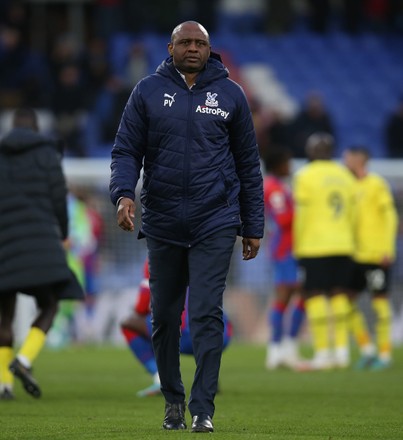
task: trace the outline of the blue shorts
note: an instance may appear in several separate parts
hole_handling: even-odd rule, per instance
[[[296,261],[293,256],[290,254],[281,260],[273,260],[274,285],[288,284],[292,285],[297,284],[298,280],[298,266]]]

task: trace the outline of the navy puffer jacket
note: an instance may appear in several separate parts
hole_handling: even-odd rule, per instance
[[[240,227],[240,235],[253,238],[262,238],[264,229],[264,212],[262,179],[254,129],[250,112],[245,96],[240,86],[228,78],[228,72],[219,59],[210,57],[205,69],[199,74],[193,87],[189,89],[169,58],[160,65],[155,73],[140,81],[134,89],[125,108],[112,151],[110,190],[112,203],[116,204],[120,196],[135,199],[135,189],[142,166],[144,170],[141,195],[142,213],[142,226],[139,236],[147,236],[184,246],[191,246],[217,230],[231,226]]]

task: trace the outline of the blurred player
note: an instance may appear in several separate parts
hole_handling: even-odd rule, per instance
[[[352,324],[353,331],[361,352],[361,358],[357,366],[361,368],[382,369],[387,368],[391,363],[392,358],[391,347],[391,325],[392,315],[388,295],[390,280],[390,267],[395,258],[395,247],[397,231],[398,217],[390,189],[386,181],[380,176],[374,173],[369,173],[367,167],[370,155],[365,147],[353,147],[346,150],[344,154],[344,162],[357,179],[356,237],[356,247],[354,255],[353,290],[353,300],[361,292],[367,289],[372,295],[371,304],[376,316],[375,332],[376,336],[377,350],[371,340],[364,317],[353,301]]]
[[[268,174],[264,180],[264,192],[265,210],[270,236],[269,242],[270,246],[269,252],[274,273],[275,297],[268,314],[268,320],[270,329],[271,339],[267,349],[266,364],[267,369],[274,369],[281,366],[295,367],[298,361],[298,352],[297,337],[305,315],[303,301],[298,294],[299,286],[297,280],[297,264],[292,254],[292,225],[294,210],[291,192],[285,180],[290,174],[291,156],[289,152],[283,149],[271,149],[265,156],[265,167]],[[285,316],[289,311],[290,321],[285,328]],[[292,296],[296,296],[295,300],[289,310],[289,304]]]
[[[149,280],[148,261],[144,263],[144,277],[140,283],[137,301],[132,314],[125,320],[121,323],[121,329],[130,349],[134,355],[142,364],[153,379],[153,383],[145,389],[138,392],[137,396],[142,397],[160,394],[160,382],[155,358],[152,346],[151,339],[152,327],[151,323],[150,294]],[[187,312],[187,300],[182,315],[181,335],[180,344],[180,353],[193,355]],[[232,336],[232,326],[224,312],[224,348],[226,348],[230,341]]]
[[[332,160],[334,141],[331,135],[324,133],[318,133],[310,136],[307,141],[306,150],[310,162],[295,174],[294,190],[295,212],[293,227],[294,237],[294,253],[304,274],[303,287],[307,317],[313,341],[314,355],[313,361],[304,366],[310,369],[319,370],[335,367],[345,367],[349,365],[349,332],[348,319],[350,310],[349,299],[346,293],[350,282],[352,267],[352,256],[354,248],[353,225],[353,209],[355,190],[354,179],[346,168]],[[329,338],[332,330],[334,338]]]

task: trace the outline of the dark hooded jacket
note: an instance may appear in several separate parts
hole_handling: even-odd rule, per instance
[[[66,202],[67,188],[61,165],[61,157],[54,143],[41,135],[29,129],[15,128],[0,143],[0,291],[19,291],[30,293],[29,288],[58,283],[71,283],[72,275],[68,267],[62,241],[67,237],[68,227],[67,200]],[[65,297],[80,297],[83,293],[77,290],[76,280],[71,290]],[[62,290],[67,291],[64,286],[59,292],[62,298]]]
[[[135,189],[142,167],[144,172],[141,192],[142,222],[140,237],[144,235],[183,246],[191,246],[217,230],[231,226],[238,227],[241,236],[261,239],[264,229],[263,189],[256,139],[250,111],[243,91],[240,86],[228,78],[228,71],[217,57],[210,57],[205,68],[196,79],[196,83],[190,90],[175,68],[171,56],[161,64],[155,73],[140,81],[134,89],[125,108],[112,150],[111,179],[110,183],[111,199],[114,204],[123,196],[135,199]]]

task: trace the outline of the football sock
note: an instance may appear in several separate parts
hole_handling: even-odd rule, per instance
[[[329,350],[329,320],[328,299],[323,295],[318,295],[306,300],[305,305],[307,317],[311,333],[315,352],[324,351]]]
[[[30,368],[33,362],[37,357],[42,349],[46,341],[46,333],[38,327],[31,327],[31,328],[24,342],[17,355],[18,360],[22,363],[25,367]]]
[[[348,347],[349,343],[349,320],[348,320],[350,312],[350,302],[346,294],[338,294],[330,298],[330,307],[333,321],[334,337],[334,345],[336,349],[342,349]]]
[[[150,374],[154,376],[158,371],[153,350],[151,341],[148,340],[137,333],[127,329],[122,329],[122,332],[127,342],[129,347],[133,354],[141,363]]]
[[[289,337],[294,339],[298,336],[300,329],[305,317],[305,309],[303,300],[298,300],[293,306],[291,313],[291,319],[289,331]]]
[[[14,356],[12,348],[7,346],[2,346],[0,349],[0,384],[5,388],[12,389],[14,378],[13,374],[9,370],[9,365],[12,361]]]
[[[391,323],[392,315],[391,311],[390,304],[387,298],[372,298],[372,306],[376,314],[376,322],[375,329],[379,358],[383,360],[389,361],[391,357]]]
[[[366,321],[364,315],[360,309],[353,302],[351,305],[351,310],[349,318],[349,322],[351,331],[358,346],[362,355],[367,356],[372,356],[375,352],[375,348],[372,342],[371,338]]]
[[[286,304],[281,301],[276,300],[273,304],[271,310],[269,314],[269,320],[271,327],[271,341],[278,344],[281,340],[283,335],[283,325],[284,315],[286,307]]]
[[[153,383],[156,384],[160,384],[160,380],[158,372],[154,374],[153,377]]]

